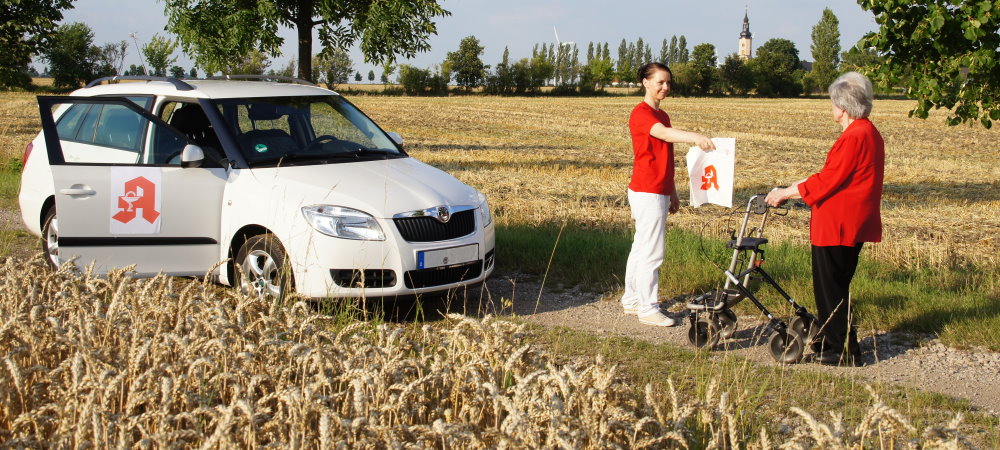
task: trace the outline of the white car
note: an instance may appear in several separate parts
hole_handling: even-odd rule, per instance
[[[38,97],[43,131],[26,147],[19,199],[22,217],[29,230],[42,238],[42,247],[54,267],[71,262],[81,267],[92,264],[98,273],[134,264],[137,275],[203,276],[211,271],[221,283],[240,287],[247,292],[280,297],[292,290],[306,297],[396,297],[443,291],[484,281],[494,269],[494,227],[486,196],[446,173],[406,155],[399,135],[385,132],[340,94],[308,84],[224,79],[188,80],[148,77],[121,77],[141,80],[106,84],[96,81],[66,97]]]

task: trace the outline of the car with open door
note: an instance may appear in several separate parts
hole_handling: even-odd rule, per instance
[[[190,80],[150,77],[119,77],[99,80],[67,96],[38,97],[42,131],[26,148],[19,201],[23,220],[30,231],[42,237],[42,248],[51,265],[92,266],[98,273],[132,265],[136,275],[214,276],[218,281],[258,295],[281,296],[294,292],[307,297],[397,297],[439,292],[482,282],[494,268],[494,228],[488,202],[483,194],[446,173],[408,156],[398,134],[386,132],[340,94],[303,82],[224,79]]]

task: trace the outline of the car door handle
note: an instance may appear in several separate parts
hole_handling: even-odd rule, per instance
[[[84,187],[72,187],[68,188],[60,189],[59,193],[71,196],[91,196],[96,195],[96,191],[92,189]]]

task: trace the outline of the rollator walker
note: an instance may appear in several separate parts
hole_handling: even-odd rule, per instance
[[[726,246],[734,251],[728,269],[723,270],[725,281],[723,288],[704,293],[688,303],[690,327],[688,334],[689,340],[695,347],[712,349],[721,338],[726,339],[732,336],[736,330],[737,317],[731,308],[745,298],[750,300],[769,320],[768,326],[771,330],[767,340],[770,353],[775,360],[782,363],[795,363],[801,360],[805,345],[812,342],[817,332],[817,318],[804,307],[796,303],[763,268],[764,256],[763,245],[769,241],[762,236],[770,213],[784,217],[788,212],[786,207],[773,208],[765,204],[765,194],[756,194],[748,201],[738,233],[734,232]],[[793,307],[795,316],[789,324],[774,316],[753,293],[749,283],[762,280],[772,286]],[[760,225],[747,229],[753,215],[760,215]]]

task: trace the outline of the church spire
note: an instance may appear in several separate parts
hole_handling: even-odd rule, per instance
[[[745,10],[745,15],[743,21],[743,25],[739,40],[739,55],[744,61],[752,57],[752,35],[749,28],[748,9],[748,5]]]

